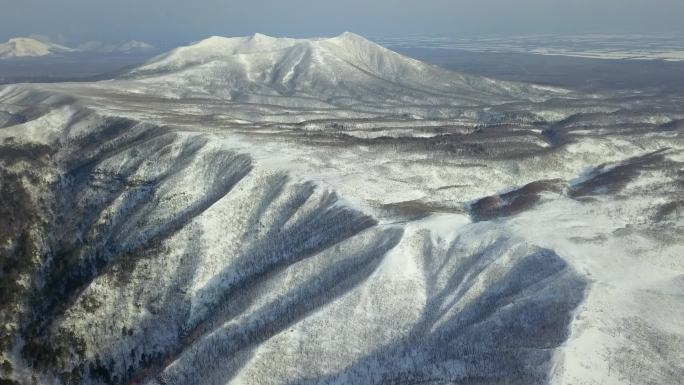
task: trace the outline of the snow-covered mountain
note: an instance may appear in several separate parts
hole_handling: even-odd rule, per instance
[[[327,39],[213,38],[171,51],[117,79],[88,83],[17,84],[0,87],[0,310],[0,383],[124,385],[455,384],[573,385],[678,384],[684,376],[684,240],[684,95],[633,93],[590,95],[448,72],[398,55],[354,34]]]
[[[344,33],[336,37],[324,39],[300,39],[274,38],[260,34],[236,38],[212,37],[186,47],[182,47],[157,57],[129,73],[128,77],[142,82],[162,94],[183,97],[209,95],[228,100],[280,105],[309,104],[314,101],[323,105],[346,106],[369,102],[387,105],[467,105],[478,104],[485,100],[489,103],[501,103],[514,100],[539,100],[563,91],[454,73],[402,56],[353,33]]]
[[[116,47],[117,52],[127,53],[144,52],[150,52],[156,50],[156,47],[151,44],[141,41],[136,40],[133,40],[118,44]]]
[[[0,43],[0,59],[28,57],[40,57],[69,54],[78,53],[90,53],[109,54],[113,53],[124,54],[129,54],[154,53],[157,49],[152,45],[143,41],[133,40],[115,44],[110,44],[94,41],[84,43],[75,48],[71,48],[61,45],[29,37],[19,37],[10,39],[7,43]]]
[[[11,39],[5,43],[0,43],[0,59],[19,57],[36,57],[45,56],[68,53],[73,51],[72,49],[64,46],[35,39],[26,37],[18,37]]]

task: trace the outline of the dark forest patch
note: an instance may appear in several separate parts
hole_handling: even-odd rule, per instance
[[[512,216],[532,208],[539,202],[541,193],[548,192],[561,193],[563,190],[563,182],[560,180],[544,180],[533,182],[519,188],[506,193],[493,195],[479,199],[470,206],[470,213],[473,220],[478,221],[492,220],[496,218]]]

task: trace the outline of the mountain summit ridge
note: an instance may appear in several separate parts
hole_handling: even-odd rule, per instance
[[[51,55],[75,51],[73,49],[60,45],[28,37],[16,37],[10,39],[5,43],[0,43],[0,58],[23,57],[35,57]]]

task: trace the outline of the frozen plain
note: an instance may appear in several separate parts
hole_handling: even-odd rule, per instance
[[[214,37],[164,54],[114,80],[90,83],[10,85],[0,88],[0,156],[3,205],[0,226],[5,283],[2,310],[3,376],[19,383],[178,384],[678,384],[684,376],[684,242],[681,238],[684,208],[683,97],[643,93],[592,94],[453,73],[399,55],[349,32],[331,39],[277,39],[262,35],[239,38]]]

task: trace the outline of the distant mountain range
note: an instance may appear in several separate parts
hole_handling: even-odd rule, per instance
[[[135,40],[114,44],[108,44],[93,41],[82,44],[75,48],[72,48],[46,41],[29,37],[17,37],[8,40],[6,43],[0,43],[0,59],[16,58],[39,57],[88,52],[97,53],[118,53],[127,54],[153,52],[156,48],[150,44],[140,41]]]
[[[121,43],[113,44],[107,44],[96,41],[87,42],[78,46],[77,49],[81,51],[88,52],[113,53],[127,53],[150,52],[155,51],[157,47],[145,42],[136,40],[132,40]]]

